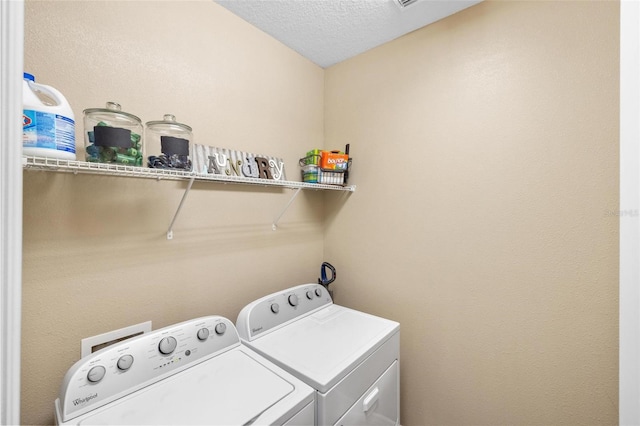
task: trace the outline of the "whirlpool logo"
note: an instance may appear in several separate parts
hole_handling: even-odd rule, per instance
[[[98,394],[96,392],[95,394],[89,395],[83,398],[78,398],[74,400],[73,401],[74,406],[76,406],[84,404],[96,398],[97,398]]]

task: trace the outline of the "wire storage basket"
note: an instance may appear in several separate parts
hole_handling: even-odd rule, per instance
[[[301,168],[303,182],[308,183],[330,184],[339,185],[346,185],[348,180],[349,172],[353,160],[344,154],[339,154],[323,151],[322,154],[309,154],[298,161]],[[332,157],[339,156],[341,162],[332,162]],[[333,165],[333,168],[326,166]]]

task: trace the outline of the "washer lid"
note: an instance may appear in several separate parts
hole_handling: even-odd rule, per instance
[[[321,392],[326,392],[399,330],[399,323],[336,305],[331,305],[326,308],[299,319],[277,330],[245,343]]]
[[[294,385],[261,364],[238,348],[225,353],[148,387],[140,390],[84,416],[77,424],[83,425],[164,424],[172,424],[243,425],[251,422],[295,390]]]

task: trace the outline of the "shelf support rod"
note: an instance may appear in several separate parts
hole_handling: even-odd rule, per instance
[[[272,225],[272,230],[275,231],[277,230],[277,224],[278,222],[290,206],[294,200],[301,190],[302,188],[300,187],[296,189],[296,190],[291,198],[284,208],[274,221]]]
[[[189,181],[188,185],[179,204],[174,216],[169,226],[169,228],[167,234],[167,239],[172,241],[173,237],[173,233],[172,229],[185,200],[192,186],[196,176],[192,176]]]

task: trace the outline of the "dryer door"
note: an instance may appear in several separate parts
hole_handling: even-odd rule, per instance
[[[358,425],[374,425],[378,426],[389,425],[398,425],[399,419],[399,382],[398,361],[395,361],[347,412],[343,416],[335,425],[343,426]]]

